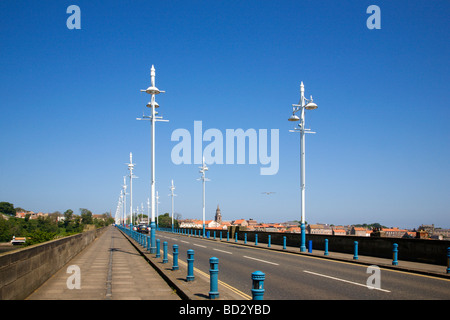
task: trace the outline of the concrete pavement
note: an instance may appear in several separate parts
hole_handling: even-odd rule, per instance
[[[148,263],[122,233],[114,227],[110,227],[103,234],[67,264],[27,298],[27,300],[182,300],[176,292]],[[69,266],[79,266],[80,289],[74,288],[69,290],[67,282],[69,278],[69,287],[77,282],[71,278],[75,277],[75,273],[67,272]]]

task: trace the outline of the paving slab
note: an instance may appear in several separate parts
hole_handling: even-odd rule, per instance
[[[141,255],[122,233],[114,227],[110,227],[103,234],[70,261],[47,281],[30,295],[26,300],[181,300],[180,296],[175,291]],[[67,284],[69,278],[74,278],[76,274],[67,272],[69,266],[79,266],[80,288],[69,288],[76,281],[71,281]]]

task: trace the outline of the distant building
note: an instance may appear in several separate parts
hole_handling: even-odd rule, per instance
[[[248,222],[244,219],[239,219],[234,221],[233,220],[232,225],[237,226],[247,227],[248,226]]]
[[[350,231],[350,235],[366,237],[369,237],[370,235],[370,233],[368,229],[361,227],[355,227],[353,226]]]
[[[385,234],[386,237],[391,237],[400,238],[404,236],[407,231],[408,230],[403,229],[399,229],[396,227],[394,228],[383,228],[382,230]]]
[[[323,234],[332,235],[332,230],[330,226],[322,224],[316,224],[312,225],[308,224],[306,228],[308,234]]]
[[[215,220],[219,225],[222,224],[222,217],[221,212],[218,204],[217,207],[215,216]]]
[[[332,234],[335,235],[346,235],[346,231],[344,229],[340,229],[339,227],[339,229],[333,228],[332,230]]]

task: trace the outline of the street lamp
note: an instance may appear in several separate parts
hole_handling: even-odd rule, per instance
[[[210,180],[205,177],[205,172],[208,171],[208,167],[205,164],[205,158],[203,157],[202,167],[201,165],[200,170],[199,172],[202,174],[201,178],[197,179],[203,181],[203,238],[205,235],[205,182]]]
[[[177,196],[174,193],[175,188],[173,182],[173,180],[171,181],[172,183],[169,189],[171,190],[171,194],[168,195],[172,197],[172,213],[171,211],[172,215],[171,217],[172,219],[172,232],[174,232],[174,196]]]
[[[132,159],[132,154],[130,151],[130,163],[126,164],[128,165],[128,169],[130,172],[129,176],[130,178],[130,222],[132,226],[133,224],[133,199],[132,188],[132,184],[133,178],[138,178],[137,176],[133,175],[133,171],[135,164],[133,164]]]
[[[156,230],[155,217],[155,122],[158,121],[168,122],[168,120],[162,120],[162,116],[156,116],[156,111],[155,109],[159,107],[155,100],[155,95],[166,92],[158,89],[155,85],[155,69],[152,64],[151,71],[151,86],[144,90],[141,90],[141,92],[145,92],[151,95],[151,101],[147,105],[151,110],[151,116],[145,116],[144,114],[142,118],[137,118],[137,120],[147,120],[151,121],[151,150],[152,148],[151,157],[151,222],[150,226],[151,230],[151,234],[150,238],[151,242],[150,253],[156,253],[156,243],[155,234]]]
[[[300,87],[300,92],[301,96],[299,104],[292,104],[293,110],[292,114],[288,120],[293,122],[296,121],[300,121],[297,128],[289,132],[300,132],[300,147],[301,151],[300,162],[300,169],[301,191],[301,246],[300,248],[302,252],[306,251],[305,226],[305,140],[304,133],[316,133],[309,130],[311,129],[305,129],[305,110],[313,110],[318,108],[317,104],[314,103],[312,97],[309,100],[305,98],[304,93],[304,86],[302,81]],[[300,113],[300,117],[295,114],[298,112]]]
[[[126,182],[126,176],[124,176],[123,179],[124,182],[123,187],[123,216],[124,218],[127,214],[126,205],[126,198],[127,194],[126,191],[127,187]]]

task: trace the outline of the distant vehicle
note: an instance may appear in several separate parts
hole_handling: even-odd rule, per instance
[[[144,224],[141,224],[137,226],[137,232],[144,233],[148,233],[149,231],[149,230],[148,226]]]

